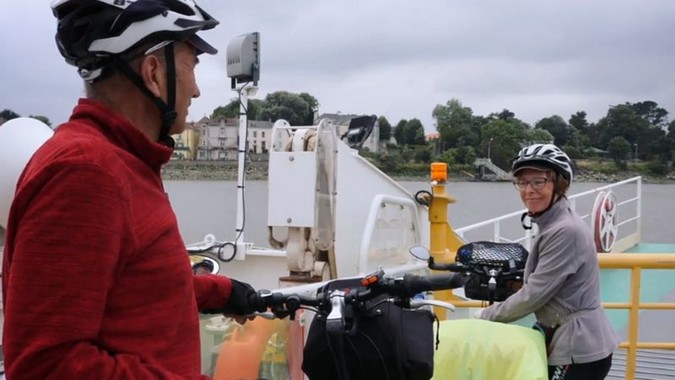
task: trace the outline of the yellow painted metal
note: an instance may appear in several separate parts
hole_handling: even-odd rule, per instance
[[[641,303],[638,305],[639,309],[646,310],[675,310],[675,303],[667,303]],[[605,309],[629,309],[631,305],[630,303],[607,302],[602,304]]]
[[[626,380],[633,380],[635,377],[637,351],[638,329],[640,293],[641,267],[633,267],[631,271],[631,286],[630,297],[631,305],[629,311],[628,336],[628,349],[626,361]]]
[[[443,263],[454,262],[457,249],[464,243],[455,233],[451,225],[448,220],[448,205],[457,201],[446,192],[446,181],[442,180],[437,180],[432,182],[432,198],[429,207],[430,237],[430,250],[433,257],[437,263]],[[450,302],[457,299],[450,290],[449,291],[435,292],[435,298],[442,301]],[[447,166],[443,169],[443,166],[438,163],[432,163],[432,170],[435,179],[444,178],[439,174],[439,170],[443,170],[447,171]],[[446,309],[436,307],[434,311],[441,320],[446,319]]]
[[[675,269],[675,255],[667,253],[642,253],[638,254],[632,253],[602,253],[598,255],[600,267],[604,269],[630,269],[636,267],[640,267],[643,269]]]
[[[638,342],[636,345],[637,349],[662,349],[675,350],[675,342]],[[627,349],[631,346],[629,342],[622,342],[619,347],[622,348]]]
[[[454,299],[450,301],[448,301],[456,307],[465,308],[483,308],[488,306],[488,305],[487,301],[464,300],[462,300],[458,299]]]
[[[621,347],[627,349],[626,368],[626,380],[635,380],[637,349],[655,348],[662,349],[675,349],[675,343],[659,342],[638,342],[639,326],[639,313],[640,309],[675,310],[675,303],[640,303],[641,269],[675,269],[675,255],[671,254],[656,253],[646,254],[648,253],[634,254],[620,253],[616,254],[599,254],[599,264],[602,269],[631,269],[630,303],[615,303],[603,304],[605,308],[620,309],[629,309],[628,332],[628,342],[622,342]]]

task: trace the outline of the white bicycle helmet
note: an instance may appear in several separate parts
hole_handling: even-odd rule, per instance
[[[59,51],[68,63],[78,67],[78,72],[83,79],[90,83],[103,78],[116,71],[122,73],[157,106],[161,115],[161,123],[158,141],[172,148],[175,144],[169,133],[177,115],[175,110],[176,78],[174,48],[172,41],[187,41],[196,47],[197,53],[215,54],[217,50],[196,35],[198,31],[214,28],[219,22],[205,12],[192,0],[55,0],[52,4],[53,13],[58,20],[56,40]],[[128,61],[138,56],[163,48],[167,68],[166,73],[168,87],[166,100],[156,96],[148,89],[140,76],[129,66]],[[141,47],[146,50],[142,52],[137,51]]]
[[[520,150],[519,154],[512,162],[512,172],[515,177],[518,171],[530,167],[548,167],[564,177],[571,185],[573,177],[573,165],[568,155],[555,145],[551,144],[533,144]]]
[[[69,64],[76,66],[83,79],[91,82],[101,76],[103,67],[111,63],[110,57],[122,55],[144,44],[158,44],[176,41],[188,40],[201,52],[215,54],[217,50],[195,34],[199,31],[211,29],[219,22],[204,11],[192,0],[55,0],[51,6],[58,23],[56,41],[59,51]]]

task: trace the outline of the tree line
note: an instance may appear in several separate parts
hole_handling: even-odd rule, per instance
[[[0,112],[0,124],[1,124],[6,121],[8,121],[15,118],[21,117],[21,115],[17,114],[17,113],[9,109],[5,109],[1,111]],[[51,127],[51,122],[47,117],[40,115],[32,115],[28,116],[28,117],[36,119],[41,121],[47,125]]]
[[[675,121],[668,123],[668,112],[653,101],[629,102],[609,107],[607,114],[595,123],[588,123],[586,111],[579,111],[571,115],[567,121],[557,114],[543,118],[531,126],[517,118],[513,112],[506,110],[486,116],[473,115],[471,108],[463,106],[458,100],[454,99],[443,105],[437,105],[432,112],[437,125],[441,154],[450,154],[454,162],[469,163],[477,156],[488,156],[501,167],[508,167],[511,160],[522,146],[534,143],[553,143],[560,147],[575,159],[589,158],[599,155],[605,155],[624,169],[628,160],[638,160],[652,162],[667,167],[672,160],[675,147]]]
[[[555,143],[575,159],[604,156],[614,161],[619,168],[625,169],[629,161],[638,160],[651,163],[655,171],[669,171],[672,166],[673,154],[675,150],[675,121],[669,121],[668,112],[653,101],[629,102],[609,107],[606,115],[595,123],[589,122],[585,111],[578,111],[565,119],[557,114],[546,117],[531,125],[517,118],[514,112],[506,109],[486,115],[475,115],[470,107],[464,106],[458,99],[452,99],[443,104],[438,104],[433,108],[432,115],[437,133],[437,138],[427,141],[423,124],[419,119],[401,120],[393,126],[384,114],[379,116],[380,140],[387,144],[393,135],[397,144],[389,144],[385,154],[368,155],[382,167],[395,166],[402,163],[418,162],[427,164],[432,161],[444,161],[452,165],[470,165],[477,157],[488,157],[500,167],[508,168],[511,160],[523,146],[533,143]],[[249,99],[246,112],[249,119],[273,121],[284,118],[292,125],[312,125],[321,105],[315,97],[307,93],[297,94],[285,91],[269,93],[264,99]],[[209,117],[213,119],[238,117],[240,112],[240,100],[235,98],[225,105],[217,107]],[[0,112],[0,118],[7,120],[20,116],[14,112],[6,109]],[[43,116],[31,116],[50,125],[49,119]]]
[[[557,114],[546,117],[531,125],[517,118],[514,112],[506,109],[486,115],[475,115],[470,107],[464,106],[458,99],[452,99],[443,104],[438,104],[433,108],[432,115],[438,137],[427,142],[424,125],[419,119],[401,120],[393,126],[384,115],[379,116],[380,141],[388,142],[393,135],[396,145],[390,145],[385,154],[368,155],[383,167],[409,162],[445,161],[453,165],[470,165],[477,157],[488,157],[500,167],[508,168],[511,160],[523,146],[533,143],[553,143],[565,150],[573,159],[582,159],[600,156],[613,160],[620,169],[625,169],[629,160],[650,162],[656,172],[669,170],[675,149],[675,121],[669,122],[668,112],[653,101],[629,102],[609,107],[606,115],[594,123],[588,121],[586,112],[581,110],[565,119]],[[281,118],[286,119],[292,125],[312,125],[320,105],[315,97],[306,93],[296,94],[283,91],[268,94],[263,100],[254,99],[249,102],[248,118],[273,121]],[[211,117],[237,117],[239,113],[239,100],[233,99],[229,104],[216,108]]]

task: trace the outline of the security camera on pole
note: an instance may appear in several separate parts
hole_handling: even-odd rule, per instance
[[[247,151],[247,119],[248,97],[256,95],[260,72],[260,42],[258,31],[236,37],[227,46],[227,75],[231,80],[231,89],[238,93],[240,103],[238,143],[238,181],[237,202],[236,235],[234,243],[226,244],[220,258],[229,261],[234,258],[244,259],[247,247],[244,237],[244,211],[245,167],[245,159]],[[224,252],[228,247],[230,252]]]

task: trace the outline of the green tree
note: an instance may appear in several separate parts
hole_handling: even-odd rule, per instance
[[[226,105],[217,107],[213,112],[210,117],[211,119],[216,120],[223,118],[239,118],[240,107],[240,103],[238,99],[234,98]],[[265,101],[258,99],[248,99],[247,118],[251,120],[259,120],[260,114],[260,110]]]
[[[405,130],[407,122],[407,120],[403,119],[401,119],[394,128],[393,131],[394,136],[396,140],[396,143],[401,146],[407,145],[406,142],[406,134]]]
[[[422,145],[426,144],[423,125],[419,119],[412,119],[410,120],[402,120],[399,122],[394,130],[394,135],[398,144],[403,146],[408,145]]]
[[[433,108],[432,115],[436,122],[436,128],[440,135],[441,143],[441,150],[460,146],[461,145],[467,145],[476,146],[480,141],[480,125],[477,126],[471,108],[463,106],[459,100],[455,99],[451,99],[444,105],[438,105]],[[460,139],[462,140],[460,145]]]
[[[312,104],[307,99],[308,95],[303,96],[284,91],[278,91],[267,95],[260,111],[260,119],[263,120],[275,121],[279,119],[284,119],[292,125],[312,125],[314,122],[314,110],[312,107],[319,103]]]
[[[573,127],[569,128],[569,133],[570,131],[568,142],[563,146],[570,148],[574,148],[575,151],[579,153],[585,150],[589,145],[589,138],[579,130]],[[582,158],[578,155],[573,158]],[[566,151],[567,153],[567,149],[563,149]]]
[[[669,123],[668,128],[668,132],[666,136],[668,144],[670,148],[670,155],[669,160],[672,161],[672,165],[675,169],[675,120]]]
[[[608,110],[607,115],[597,122],[597,137],[598,147],[602,148],[607,147],[608,142],[614,137],[620,136],[626,139],[632,147],[638,151],[638,158],[645,161],[658,160],[663,160],[670,155],[672,147],[668,142],[665,130],[662,126],[651,124],[648,117],[644,117],[637,114],[630,105],[625,104],[612,107]]]
[[[668,117],[667,119],[668,113],[665,109],[658,107],[657,103],[653,101],[642,101],[644,102],[632,103],[626,102],[626,105],[630,108],[640,117],[647,121],[651,125],[658,128],[663,129],[667,128]]]
[[[408,133],[410,144],[415,145],[425,145],[426,143],[424,128],[420,120],[415,118],[409,120],[406,126]]]
[[[13,111],[8,109],[4,109],[4,110],[0,112],[0,118],[1,118],[5,121],[20,117],[20,115]]]
[[[476,151],[473,147],[469,146],[462,146],[455,149],[456,153],[455,158],[458,164],[465,164],[469,165],[473,164],[477,157]]]
[[[515,113],[512,112],[507,109],[503,109],[502,111],[496,114],[496,115],[500,120],[504,120],[507,121],[512,119],[515,117]]]
[[[307,93],[303,92],[298,95],[309,105],[311,112],[311,119],[306,119],[306,125],[313,125],[314,123],[314,116],[318,113],[320,105],[317,99],[311,95]]]
[[[491,160],[497,165],[503,168],[508,168],[510,165],[510,161],[518,152],[522,146],[526,144],[528,135],[528,128],[526,124],[516,118],[509,120],[495,119],[483,127],[483,134],[484,138],[489,136],[493,139],[491,147]]]
[[[51,127],[51,125],[52,125],[50,121],[46,116],[38,115],[31,115],[28,117],[36,119],[42,122]]]
[[[542,129],[548,131],[554,138],[553,143],[559,147],[561,147],[567,144],[569,140],[570,134],[570,129],[569,125],[565,122],[563,118],[557,115],[547,117],[540,120],[535,124],[535,128]]]
[[[585,111],[578,111],[570,117],[568,123],[577,130],[581,132],[585,132],[589,126],[589,124],[586,118],[587,115]]]
[[[239,114],[240,109],[240,105],[239,100],[235,98],[230,101],[227,105],[218,107],[211,113],[210,119],[216,120],[224,118],[237,118]]]
[[[384,116],[380,116],[378,119],[378,123],[380,130],[380,135],[379,137],[380,141],[389,141],[390,138],[392,133],[392,128],[388,120]]]
[[[543,144],[552,143],[554,140],[554,136],[548,130],[539,128],[533,129],[526,129],[526,136],[527,144],[541,143]]]
[[[609,153],[609,157],[613,159],[620,167],[625,168],[625,162],[629,159],[631,152],[631,145],[628,140],[620,136],[612,138],[608,144],[607,149]]]
[[[403,161],[399,155],[388,154],[384,154],[379,157],[379,168],[389,174],[395,173],[399,172],[402,165]]]
[[[414,148],[415,153],[414,155],[415,161],[430,164],[432,156],[430,146],[420,145],[419,145]]]

